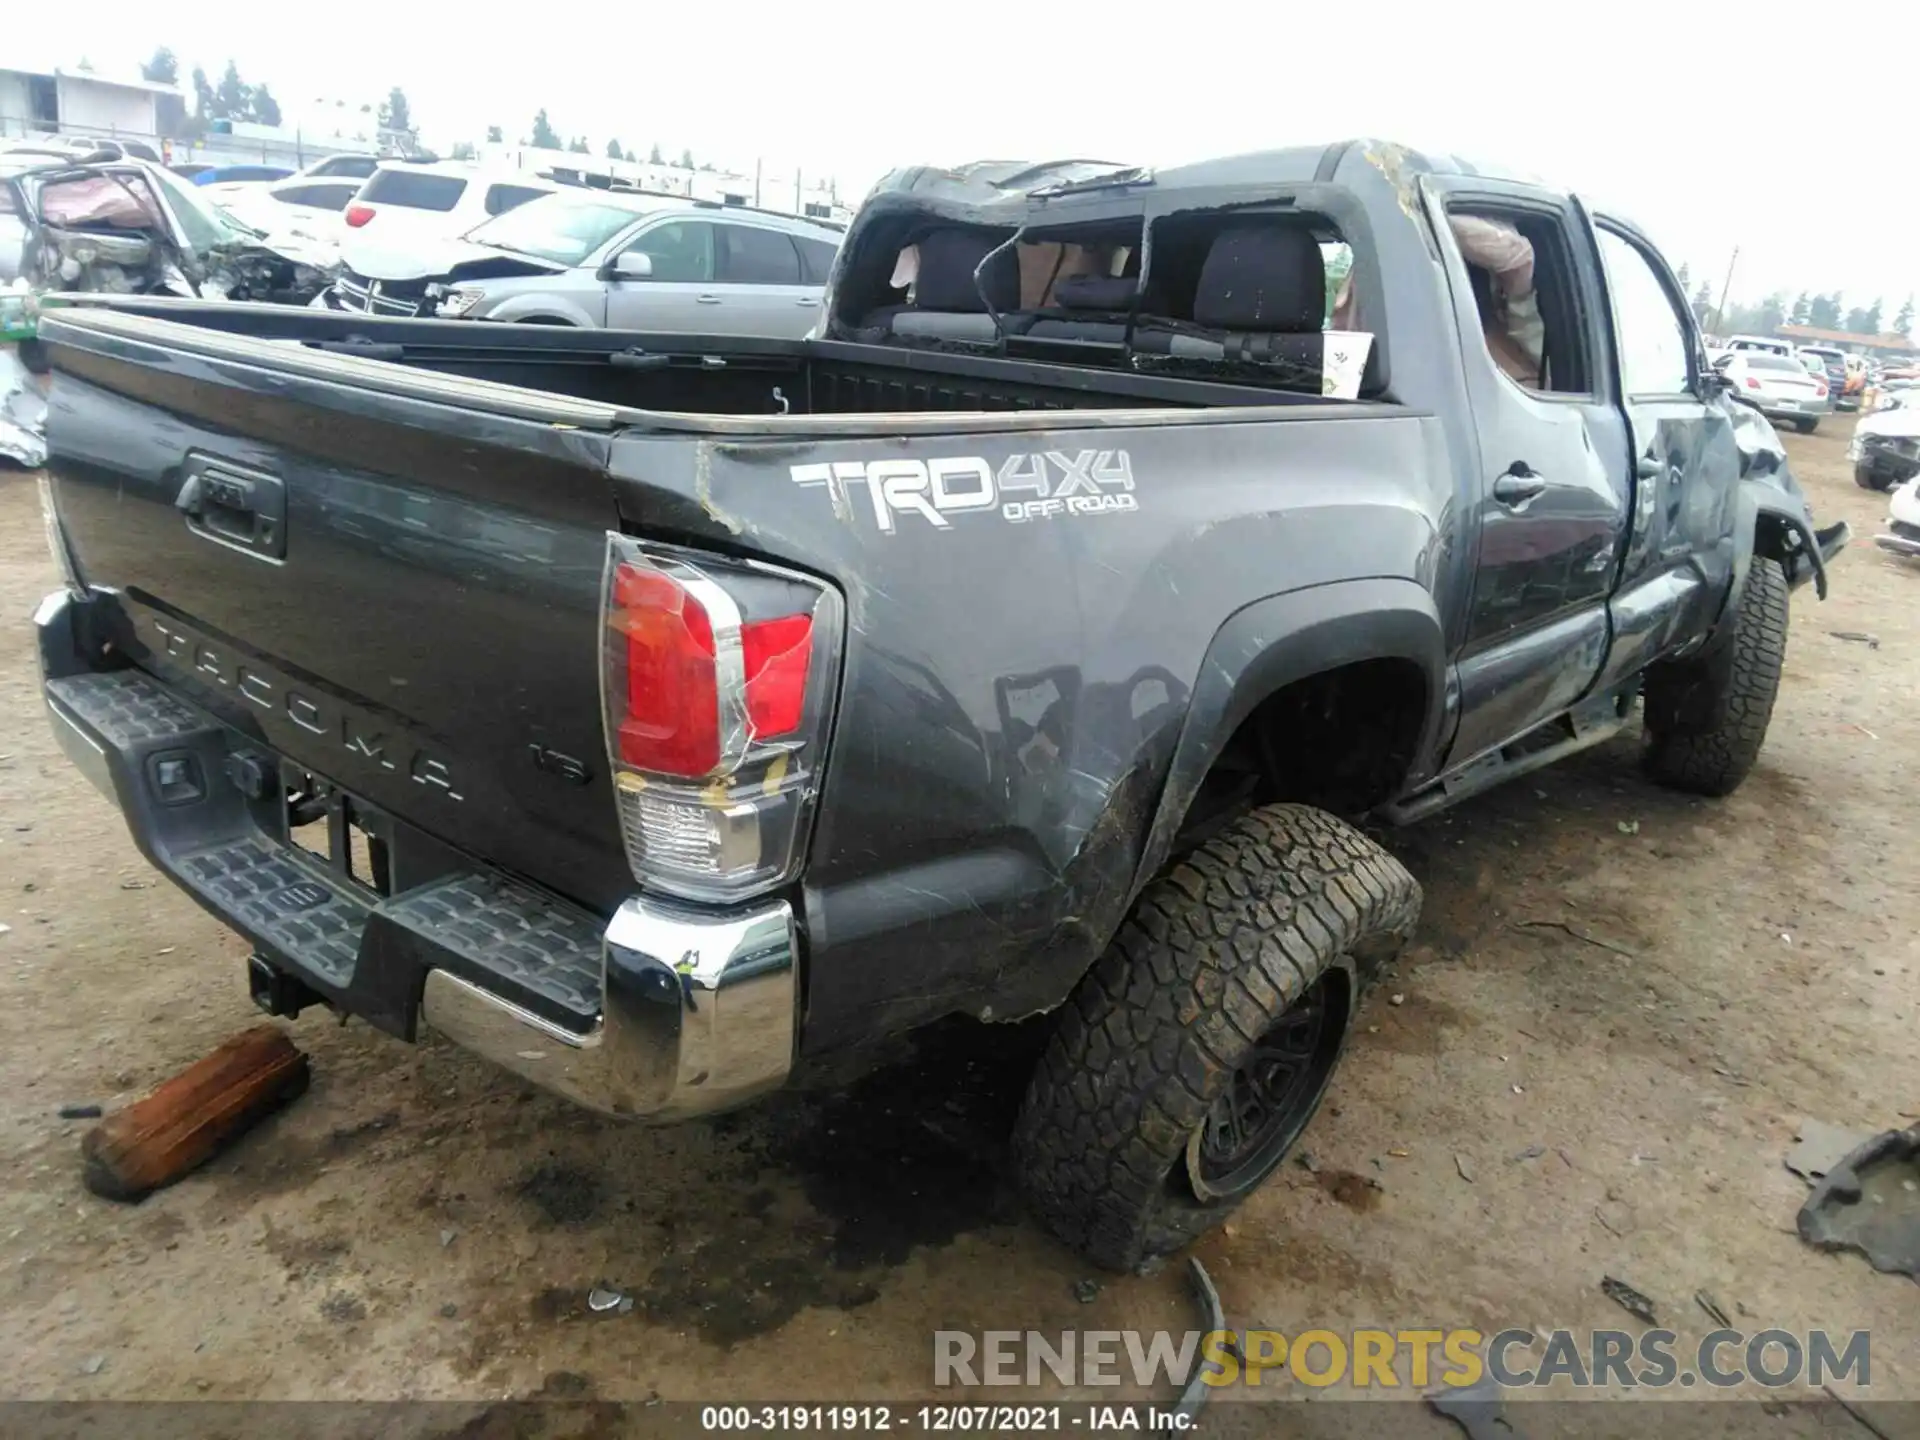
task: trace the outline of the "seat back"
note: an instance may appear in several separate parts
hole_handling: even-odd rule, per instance
[[[1299,224],[1244,221],[1227,226],[1213,239],[1197,280],[1190,324],[1158,321],[1143,323],[1135,345],[1143,352],[1191,358],[1288,365],[1319,374],[1323,365],[1326,271],[1317,239]]]
[[[997,337],[993,311],[1004,313],[1019,309],[1020,281],[1017,257],[1011,248],[1001,250],[980,270],[983,261],[1004,242],[996,235],[957,227],[944,227],[929,232],[917,241],[918,263],[912,304],[873,312],[862,323],[862,329],[878,328],[888,335],[906,338],[990,342]]]

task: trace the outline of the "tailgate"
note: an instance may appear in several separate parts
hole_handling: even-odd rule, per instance
[[[598,601],[607,531],[619,524],[605,469],[609,407],[361,361],[134,317],[50,310],[40,329],[56,372],[48,423],[49,473],[67,543],[85,583],[119,593],[115,644],[136,663],[321,779],[438,839],[603,911],[630,890],[607,774],[599,707]]]

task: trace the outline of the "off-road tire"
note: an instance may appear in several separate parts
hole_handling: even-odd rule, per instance
[[[1891,488],[1891,478],[1881,478],[1870,465],[1856,464],[1853,472],[1856,485],[1869,491],[1883,492]]]
[[[1340,1053],[1337,1048],[1281,1148],[1239,1194],[1202,1200],[1189,1170],[1189,1144],[1256,1045],[1323,978],[1325,1002],[1340,1001],[1336,1046],[1345,1047],[1366,975],[1405,945],[1420,912],[1421,889],[1398,861],[1351,826],[1313,807],[1282,803],[1250,811],[1147,887],[1110,945],[1072,994],[1029,1085],[1012,1141],[1017,1173],[1034,1212],[1061,1240],[1100,1266],[1125,1273],[1180,1247],[1221,1221],[1279,1164],[1317,1107]]]
[[[1804,435],[1815,433],[1819,423],[1817,417],[1796,417],[1793,423],[1797,432]]]
[[[1671,788],[1715,797],[1731,794],[1748,775],[1762,748],[1779,686],[1789,623],[1789,586],[1778,562],[1756,555],[1732,621],[1733,636],[1705,656],[1652,667],[1645,686],[1645,770],[1655,781]]]

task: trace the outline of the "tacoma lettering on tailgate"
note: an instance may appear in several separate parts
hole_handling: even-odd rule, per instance
[[[179,623],[134,612],[134,627],[155,657],[171,671],[204,688],[230,694],[306,732],[332,742],[359,765],[407,775],[412,781],[453,802],[464,799],[449,765],[409,739],[339,698],[305,688],[254,660],[239,658],[227,649],[191,632]]]

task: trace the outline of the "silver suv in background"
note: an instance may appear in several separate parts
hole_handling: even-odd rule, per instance
[[[477,226],[458,240],[406,261],[390,258],[376,275],[353,268],[327,297],[332,309],[663,332],[801,338],[812,329],[841,235],[834,224],[785,214],[688,201],[684,198],[594,190],[568,190],[541,197]]]

